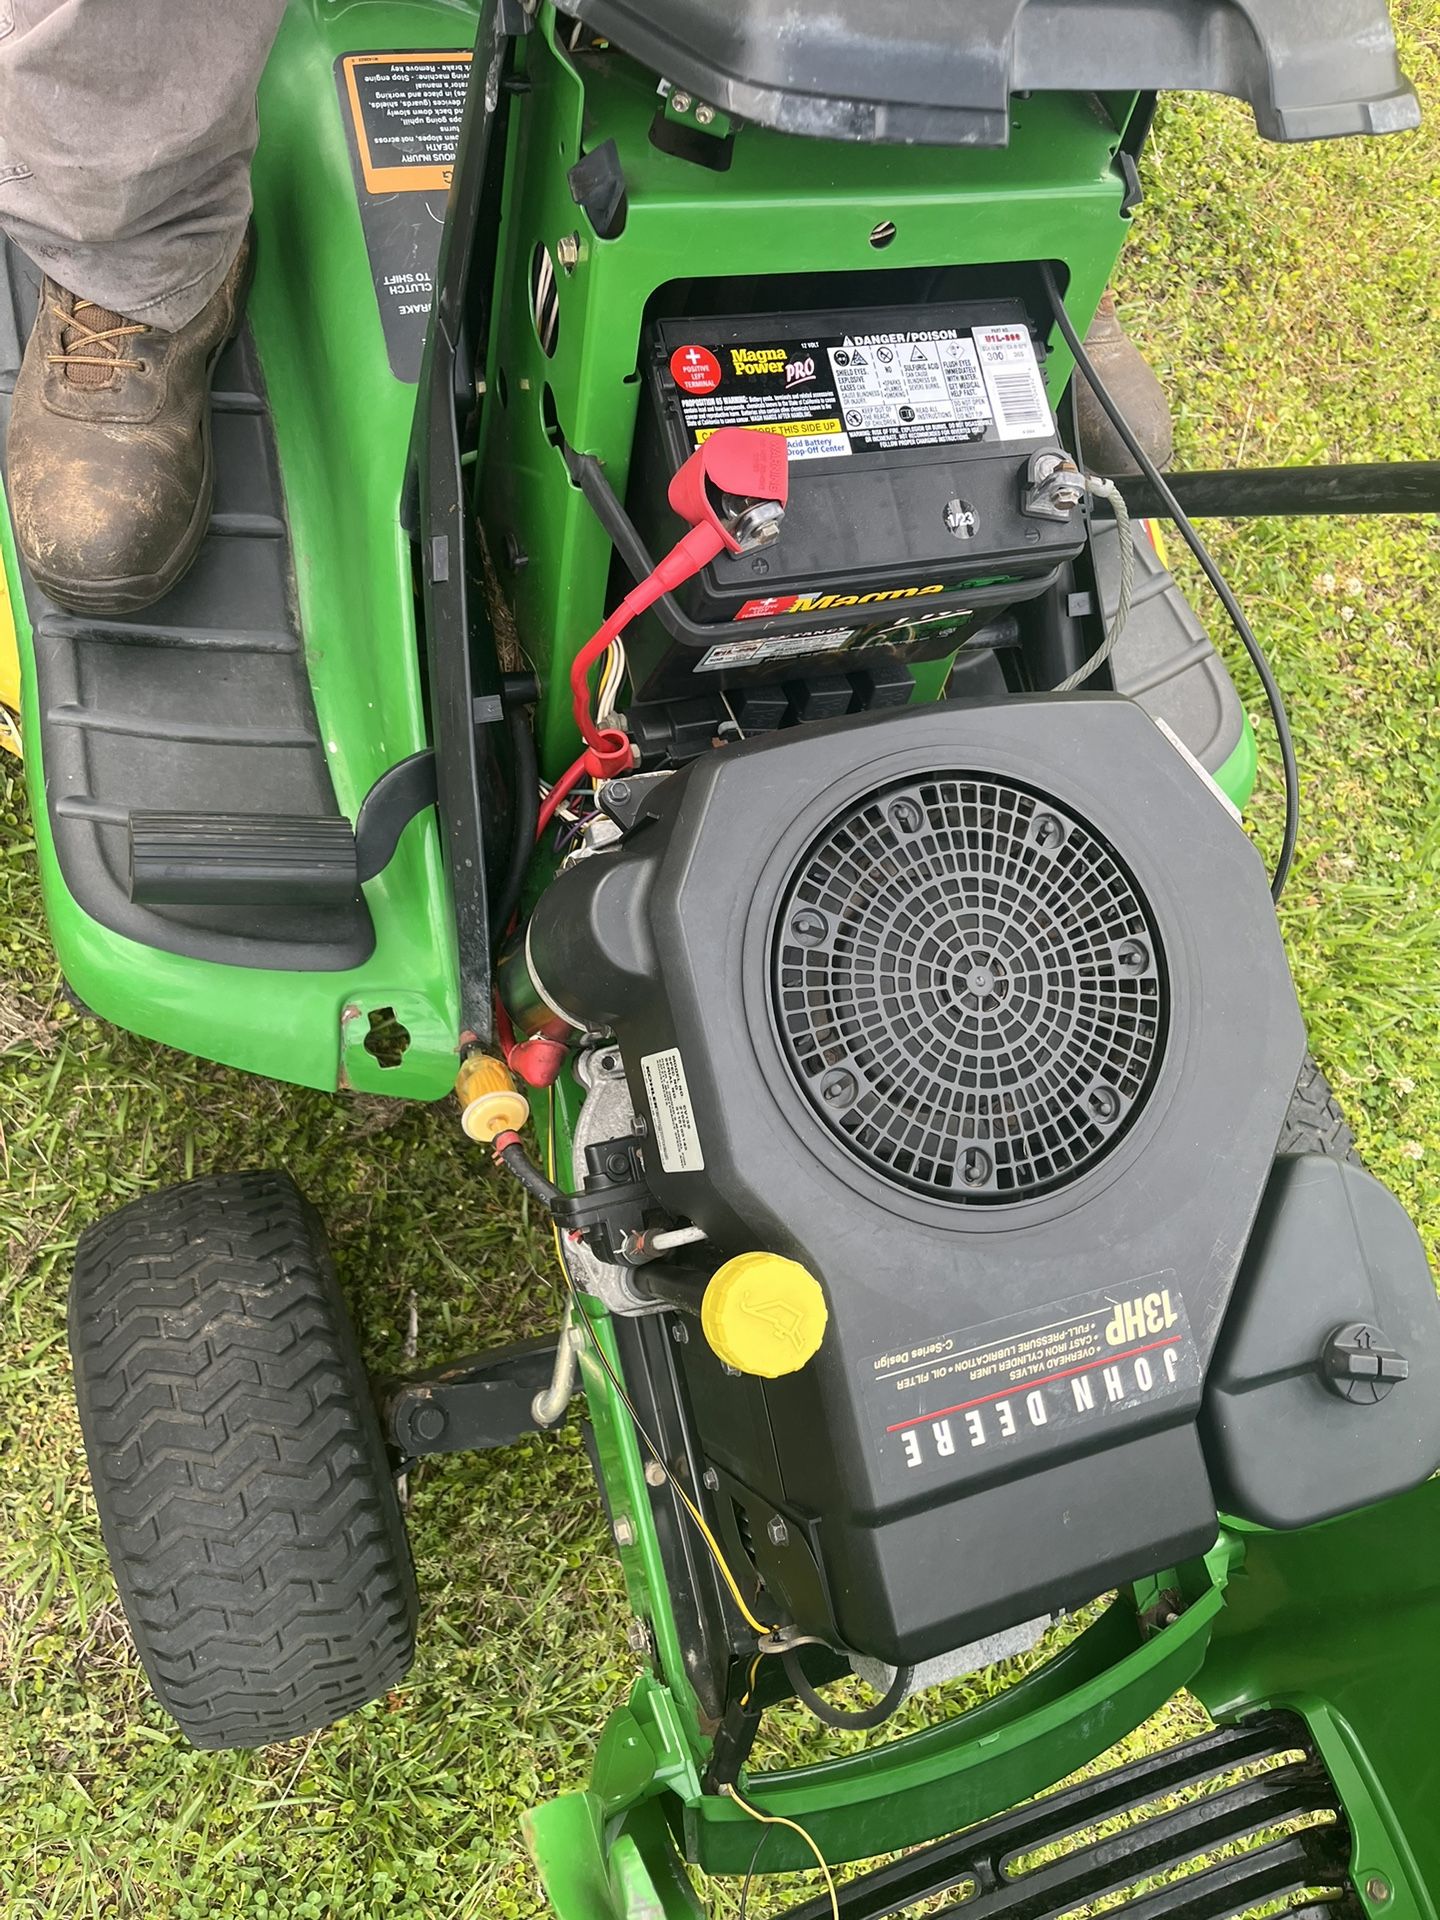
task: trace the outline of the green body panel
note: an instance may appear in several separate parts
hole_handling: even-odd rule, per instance
[[[1361,1891],[1377,1875],[1393,1890],[1390,1900],[1368,1900],[1372,1913],[1434,1917],[1440,1908],[1440,1500],[1440,1479],[1433,1479],[1409,1495],[1314,1528],[1287,1535],[1247,1532],[1243,1569],[1233,1577],[1210,1657],[1194,1688],[1211,1712],[1228,1717],[1255,1703],[1291,1706],[1304,1713],[1345,1802],[1355,1839],[1353,1876]]]
[[[469,45],[474,13],[466,7],[367,0],[343,6],[295,0],[260,94],[262,139],[254,173],[259,250],[250,314],[263,359],[292,534],[298,598],[309,670],[338,803],[352,821],[367,789],[385,768],[426,745],[408,545],[397,516],[416,391],[389,373],[333,75],[333,61],[346,50]],[[429,814],[411,824],[391,865],[365,889],[376,930],[376,949],[365,966],[341,973],[265,972],[158,952],[104,929],[76,906],[59,872],[44,803],[44,768],[29,634],[6,516],[0,515],[22,660],[27,765],[47,915],[62,968],[78,996],[109,1021],[192,1053],[280,1080],[425,1098],[441,1097],[453,1084],[458,1040],[453,926],[435,822]],[[364,1048],[371,1011],[390,1007],[411,1036],[401,1064],[385,1069]]]
[[[1258,771],[1258,750],[1255,736],[1248,714],[1243,719],[1241,737],[1235,748],[1213,776],[1217,785],[1234,806],[1243,811],[1252,796]]]
[[[612,487],[624,497],[638,400],[637,357],[644,310],[656,289],[677,278],[883,270],[1042,260],[1061,263],[1077,325],[1087,326],[1128,229],[1114,157],[1120,136],[1083,96],[1036,96],[1016,105],[1010,148],[1004,151],[871,147],[797,139],[748,126],[737,136],[729,169],[720,175],[657,150],[648,137],[656,105],[654,78],[620,60],[578,67],[555,49],[549,8],[525,44],[527,92],[513,105],[508,158],[510,187],[501,239],[501,298],[487,368],[488,403],[478,466],[481,508],[497,558],[511,533],[525,549],[526,565],[501,576],[525,650],[542,666],[553,650],[567,660],[603,619],[611,550],[605,533],[569,477],[554,435],[603,461]],[[579,155],[582,125],[586,152],[613,138],[627,179],[627,215],[619,237],[599,241],[571,196],[565,172]],[[558,270],[559,326],[553,357],[543,352],[531,315],[530,267],[536,251],[573,235],[578,249],[573,271]],[[541,767],[553,773],[572,760],[578,745],[565,676],[551,674],[539,716]],[[1046,368],[1052,399],[1059,399],[1071,371],[1062,343]],[[925,674],[916,697],[932,698],[943,682],[944,662]],[[896,225],[894,242],[877,251],[870,233],[884,219]]]

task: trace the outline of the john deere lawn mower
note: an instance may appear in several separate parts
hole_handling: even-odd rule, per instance
[[[1031,1920],[1111,1906],[1144,1920],[1288,1911],[1433,1917],[1440,1879],[1440,1304],[1414,1227],[1362,1165],[1308,1045],[1273,913],[1296,841],[1298,777],[1280,689],[1191,517],[1435,508],[1435,469],[1409,465],[1163,475],[1082,344],[1140,200],[1139,161],[1160,87],[1237,94],[1276,141],[1400,131],[1416,119],[1380,0],[1000,0],[774,6],[759,0],[483,0],[296,0],[263,90],[251,323],[218,372],[215,512],[193,573],[148,613],[104,622],[47,605],[6,554],[23,677],[23,737],[53,941],[72,993],[102,1017],[194,1053],[299,1084],[458,1101],[463,1128],[551,1221],[568,1304],[555,1335],[399,1380],[367,1381],[315,1216],[285,1174],[214,1172],[92,1224],[79,1245],[70,1316],[77,1389],[103,1530],[139,1651],[159,1697],[198,1746],[255,1746],[308,1732],[397,1683],[411,1656],[417,1601],[394,1478],[410,1462],[556,1427],[578,1393],[645,1670],[601,1736],[591,1785],[534,1810],[527,1839],[562,1920],[672,1920],[706,1911],[706,1876],[828,1868],[803,1916],[969,1912]],[[1262,677],[1285,778],[1287,820],[1273,875],[1240,825],[1258,750],[1233,684],[1167,568],[1164,540],[1192,548]],[[1057,1789],[1185,1686],[1214,1718],[1203,1738]],[[783,1702],[867,1737],[817,1764],[762,1771],[756,1731]],[[11,253],[0,366],[17,367],[37,277]],[[947,1715],[945,1683],[1036,1647],[1020,1678]],[[1085,385],[1132,471],[1086,456]],[[920,1693],[928,1723],[899,1738],[884,1723]]]

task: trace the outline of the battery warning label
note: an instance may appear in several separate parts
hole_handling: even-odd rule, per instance
[[[853,453],[1051,436],[1055,428],[1028,328],[1010,325],[837,335],[756,345],[691,342],[672,353],[669,372],[680,392],[681,413],[696,445],[723,426],[741,425],[785,434],[791,459],[844,458]]]
[[[1169,1270],[1061,1304],[1043,1325],[1021,1315],[871,1357],[862,1386],[868,1421],[888,1479],[896,1483],[965,1470],[965,1463],[1063,1435],[1140,1406],[1199,1389],[1200,1363],[1175,1277]]]

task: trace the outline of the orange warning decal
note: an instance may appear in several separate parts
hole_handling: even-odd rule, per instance
[[[372,194],[445,190],[450,186],[471,56],[467,50],[362,53],[345,56],[342,63],[365,187]]]

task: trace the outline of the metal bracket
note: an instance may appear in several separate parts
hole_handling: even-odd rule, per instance
[[[551,1385],[555,1370],[557,1337],[550,1335],[484,1351],[449,1363],[429,1373],[382,1382],[378,1395],[383,1429],[388,1445],[405,1460],[433,1455],[501,1448],[539,1431],[532,1409],[536,1396]]]

